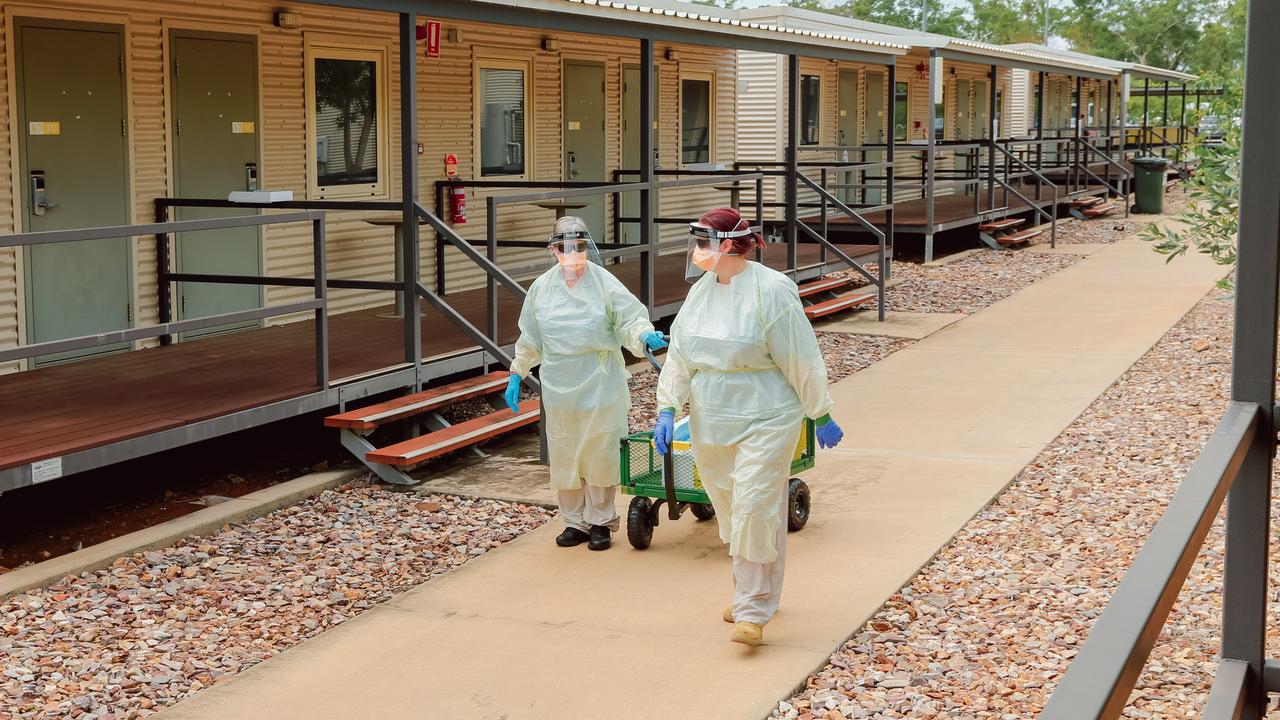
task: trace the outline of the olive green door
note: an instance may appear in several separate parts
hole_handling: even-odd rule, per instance
[[[171,37],[171,61],[175,191],[180,198],[225,199],[230,191],[256,189],[258,163],[256,49],[253,39],[176,33]],[[261,275],[260,229],[251,227],[177,234],[175,245],[176,267],[182,273],[228,275]],[[263,299],[260,285],[180,283],[175,294],[178,318],[193,319],[260,307]],[[254,209],[177,208],[176,219],[188,220],[254,214]],[[234,329],[244,324],[203,330],[204,334]]]
[[[641,170],[640,151],[641,136],[640,131],[640,70],[638,66],[624,66],[623,71],[622,108],[622,169],[636,171]],[[639,192],[628,192],[621,195],[621,216],[629,218],[639,218]],[[640,243],[640,227],[638,222],[623,222],[621,226],[621,243],[636,244]],[[651,130],[652,146],[654,155],[653,164],[657,168],[658,140],[657,122],[658,114],[658,94],[655,90],[652,114],[655,125]],[[639,180],[639,175],[624,175],[622,182],[634,182]],[[654,68],[654,83],[656,91],[658,71]]]
[[[836,145],[841,148],[837,161],[842,163],[858,161],[860,154],[847,148],[859,146],[857,129],[858,84],[859,80],[857,71],[846,70],[839,73],[837,103],[837,132]],[[837,196],[847,203],[856,201],[856,190],[850,186],[839,189]],[[841,173],[840,183],[847,186],[855,183],[857,178],[853,172]]]
[[[882,144],[886,142],[885,125],[885,83],[883,74],[869,71],[866,75],[866,92],[864,116],[864,134],[866,144]],[[883,202],[883,191],[878,188],[867,188],[865,192],[864,203],[877,204]],[[867,154],[869,163],[883,161],[883,153],[877,152]],[[887,169],[881,168],[872,173],[882,178]],[[882,185],[884,181],[872,180],[869,184]]]
[[[603,64],[572,61],[564,63],[563,103],[564,176],[567,181],[604,183],[606,170],[605,155],[605,72]],[[593,237],[602,241],[605,237],[605,195],[569,197],[569,201],[587,203],[586,207],[566,212],[581,217],[587,222]]]
[[[956,139],[962,141],[967,141],[973,139],[975,130],[973,126],[973,113],[974,99],[972,95],[970,81],[962,79],[956,81],[956,88],[957,100],[956,105],[957,113],[956,120],[957,124]],[[976,148],[964,148],[959,151],[956,162],[958,169],[964,171],[967,175],[971,175],[976,167],[975,156]],[[977,185],[965,185],[962,190],[966,194],[971,194],[976,190]]]
[[[973,85],[974,89],[973,138],[987,139],[989,135],[988,120],[988,107],[990,103],[990,97],[988,93],[988,84],[984,81],[975,81]]]
[[[29,232],[129,224],[126,108],[123,67],[123,37],[119,28],[20,19],[16,24],[16,46],[22,229]],[[26,247],[24,253],[28,342],[37,343],[128,328],[131,321],[130,251],[127,237]],[[42,357],[34,361],[38,365],[123,349],[123,344]]]

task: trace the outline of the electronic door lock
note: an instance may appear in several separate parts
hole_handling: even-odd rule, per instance
[[[257,164],[254,162],[245,163],[245,190],[252,192],[259,189],[258,174]]]
[[[571,178],[575,177],[579,174],[576,165],[576,155],[575,151],[567,151],[567,160],[568,174]]]
[[[34,216],[44,216],[47,210],[58,207],[57,203],[48,200],[46,192],[46,183],[44,171],[40,170],[32,170],[29,178],[30,186],[30,193],[31,211]]]

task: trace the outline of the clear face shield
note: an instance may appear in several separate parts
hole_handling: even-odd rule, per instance
[[[548,240],[549,250],[556,261],[565,279],[571,286],[577,283],[585,273],[588,262],[603,266],[600,254],[584,221],[577,217],[567,216],[558,220],[553,231]]]
[[[739,253],[722,253],[723,242],[752,235],[754,231],[749,227],[731,231],[718,231],[695,222],[690,224],[690,237],[686,267],[686,280],[691,283],[697,281],[704,273],[715,272],[723,256],[738,257]]]

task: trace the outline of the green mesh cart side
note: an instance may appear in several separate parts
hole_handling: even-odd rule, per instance
[[[663,459],[654,449],[651,431],[631,435],[621,441],[620,484],[624,494],[656,498],[667,498],[667,493],[662,475]],[[708,499],[693,461],[692,453],[687,442],[674,442],[673,446],[675,473],[675,496],[680,502],[699,503],[709,503]],[[804,419],[800,438],[791,461],[791,473],[795,474],[811,468],[815,465],[815,427],[812,420]]]

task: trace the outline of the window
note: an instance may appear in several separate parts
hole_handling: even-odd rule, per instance
[[[378,196],[386,194],[386,126],[384,70],[385,49],[309,46],[307,50],[308,119],[313,140],[310,180],[311,189],[317,198]]]
[[[799,141],[801,145],[818,145],[820,141],[821,93],[820,77],[816,75],[802,75],[800,82],[800,133]]]
[[[909,101],[909,85],[905,82],[896,82],[894,93],[894,117],[895,121],[894,134],[895,140],[907,140]]]
[[[686,75],[681,78],[681,164],[711,163],[712,128],[711,105],[712,88],[714,77],[709,74]]]
[[[946,114],[945,97],[941,97],[934,105],[934,139],[941,140],[945,139]]]
[[[529,139],[530,135],[527,108],[529,104],[529,62],[521,60],[482,60],[477,63],[476,87],[477,105],[477,131],[481,177],[524,177],[528,175]]]

